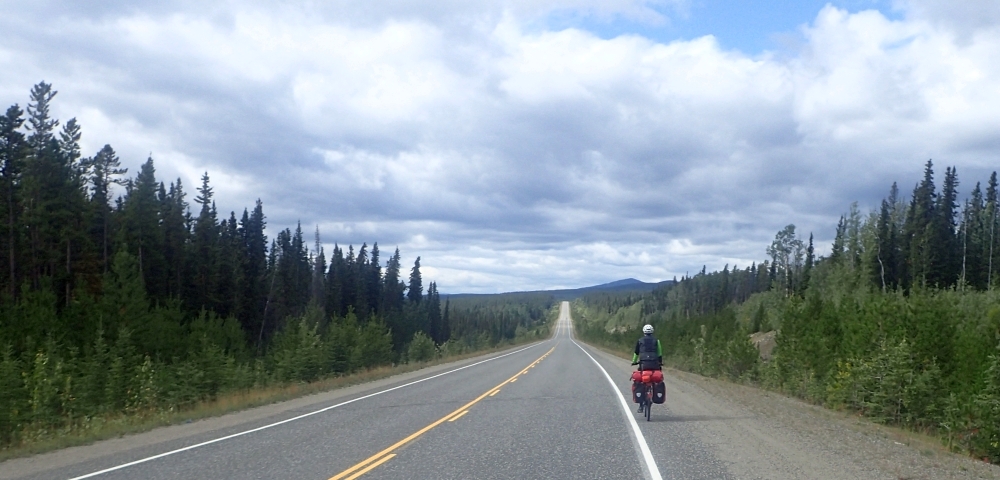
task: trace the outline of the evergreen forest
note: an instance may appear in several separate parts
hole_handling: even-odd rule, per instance
[[[110,144],[88,157],[81,150],[82,127],[73,118],[64,123],[49,114],[58,92],[44,81],[32,87],[26,109],[12,104],[0,119],[0,264],[0,450],[92,428],[104,422],[184,410],[231,393],[345,375],[366,369],[466,353],[548,335],[552,300],[510,305],[505,301],[442,303],[435,281],[424,287],[419,256],[407,272],[398,249],[384,257],[377,243],[324,250],[318,228],[310,242],[300,226],[269,233],[262,200],[240,212],[219,213],[207,172],[191,197],[180,179],[167,183],[157,179],[152,157],[131,176]]]
[[[652,324],[664,348],[665,363],[692,372],[749,382],[833,408],[849,410],[881,422],[939,435],[951,448],[1000,464],[1000,227],[997,209],[997,177],[995,171],[983,185],[978,182],[960,202],[957,170],[949,166],[938,189],[932,162],[928,160],[922,177],[907,200],[894,183],[879,208],[863,214],[855,204],[840,218],[829,256],[815,256],[812,234],[805,240],[791,224],[779,231],[766,251],[768,258],[759,263],[688,276],[648,294],[592,294],[573,303],[577,332],[584,339],[630,355],[644,323]]]

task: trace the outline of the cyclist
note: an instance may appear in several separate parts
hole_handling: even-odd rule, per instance
[[[637,341],[634,353],[632,365],[639,365],[639,370],[662,370],[662,346],[659,340],[653,337],[653,327],[648,324],[643,327],[643,336]]]
[[[647,370],[662,370],[662,346],[659,340],[653,337],[653,327],[647,323],[642,330],[644,335],[637,342],[634,352],[632,365],[638,365],[640,371]],[[643,406],[641,402],[638,411],[643,413]]]

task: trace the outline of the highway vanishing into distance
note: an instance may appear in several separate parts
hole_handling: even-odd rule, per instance
[[[174,479],[181,478],[298,479],[407,478],[672,478],[665,466],[687,465],[683,478],[724,478],[726,473],[715,458],[683,432],[682,423],[669,421],[669,410],[658,405],[649,424],[627,400],[630,366],[573,340],[568,303],[563,303],[553,338],[461,364],[395,385],[385,385],[325,404],[315,404],[249,423],[95,458],[22,478]],[[217,438],[222,440],[182,450]]]
[[[0,479],[424,479],[513,478],[690,479],[766,478],[771,479],[902,478],[912,471],[927,472],[921,461],[951,473],[941,459],[899,448],[902,444],[844,426],[811,406],[742,387],[674,372],[667,375],[668,403],[654,406],[652,421],[646,422],[629,400],[630,363],[574,340],[568,304],[563,302],[553,338],[493,354],[282,403],[98,443],[0,463]],[[755,395],[765,399],[749,406],[739,402]],[[912,455],[892,464],[885,458]],[[963,464],[954,472],[974,472]],[[727,389],[739,390],[725,400]]]

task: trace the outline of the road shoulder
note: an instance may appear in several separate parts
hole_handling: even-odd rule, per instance
[[[837,478],[940,479],[1000,479],[1000,467],[949,452],[932,439],[898,429],[872,423],[867,419],[843,412],[837,412],[769,391],[680,371],[669,369],[665,372],[668,398],[666,404],[672,421],[696,422],[699,428],[691,429],[702,443],[712,446],[717,457],[725,462],[731,474],[737,478],[797,479],[802,478],[830,479]],[[590,350],[627,370],[628,362],[614,355],[591,346]]]

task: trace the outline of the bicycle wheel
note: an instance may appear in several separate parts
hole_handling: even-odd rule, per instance
[[[647,422],[648,421],[650,421],[651,416],[651,412],[652,398],[651,389],[650,389],[647,394],[645,409],[645,414]]]

